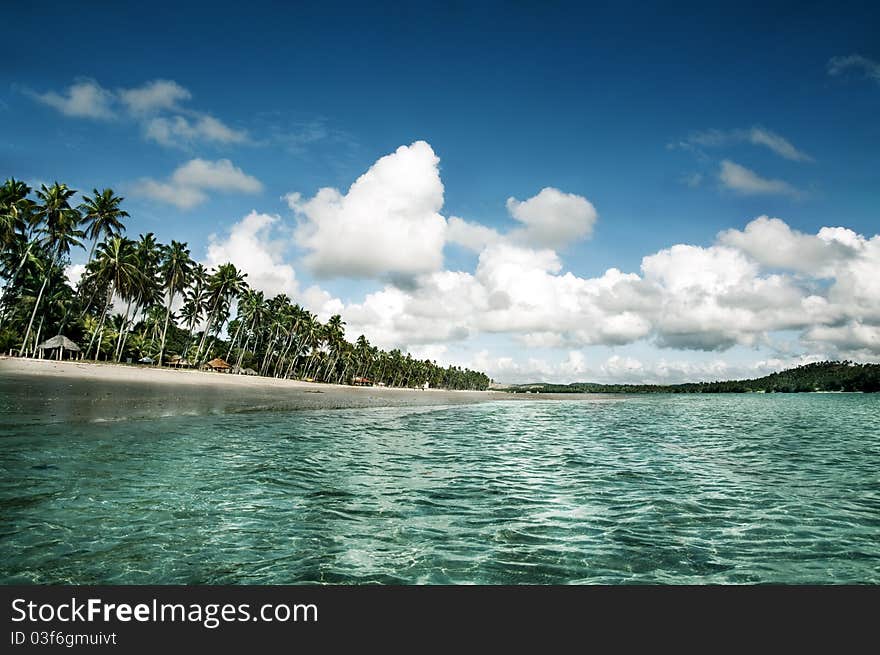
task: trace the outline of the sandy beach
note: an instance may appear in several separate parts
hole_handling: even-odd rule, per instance
[[[33,420],[49,422],[111,420],[179,415],[270,410],[335,409],[369,407],[439,405],[459,404],[514,399],[516,395],[495,391],[468,391],[422,390],[374,387],[357,387],[208,372],[77,361],[58,361],[0,357],[0,381],[33,388],[33,393],[28,395],[28,406],[17,411],[33,415]]]

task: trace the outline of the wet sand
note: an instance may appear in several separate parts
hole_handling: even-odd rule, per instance
[[[375,387],[357,387],[198,371],[74,361],[39,360],[1,357],[0,362],[0,383],[28,389],[26,406],[6,409],[31,416],[33,421],[47,422],[119,420],[177,415],[274,410],[328,409],[462,404],[515,398],[514,394],[495,391],[468,391],[422,390]]]

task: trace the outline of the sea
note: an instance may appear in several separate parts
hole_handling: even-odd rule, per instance
[[[809,584],[880,583],[880,394],[613,395],[446,406],[343,410],[265,411],[109,421],[54,422],[32,412],[34,390],[0,382],[0,583],[69,584]]]

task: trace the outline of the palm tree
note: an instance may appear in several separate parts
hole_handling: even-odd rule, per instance
[[[356,347],[357,362],[359,366],[358,377],[366,377],[366,373],[370,363],[372,353],[369,342],[363,334],[358,337],[355,345]]]
[[[166,313],[157,365],[162,367],[168,325],[171,314],[171,306],[176,295],[183,295],[192,277],[194,263],[190,256],[190,252],[186,244],[172,240],[171,245],[162,247],[162,258],[160,270],[166,295]]]
[[[107,188],[100,192],[95,188],[91,197],[86,196],[79,209],[82,213],[84,223],[88,225],[85,231],[85,236],[92,240],[88,261],[92,261],[99,238],[103,235],[105,239],[111,236],[120,235],[125,231],[124,225],[120,219],[130,217],[128,213],[119,207],[124,198],[115,195],[112,189]]]
[[[124,297],[128,300],[123,327],[119,334],[116,351],[116,360],[120,361],[123,355],[127,338],[138,314],[143,314],[146,309],[159,303],[161,299],[161,290],[158,277],[159,273],[160,249],[153,233],[141,234],[135,246],[135,254],[138,264],[139,275],[132,279],[129,287],[124,289]],[[129,321],[131,307],[134,306],[134,311]]]
[[[240,273],[233,264],[227,263],[218,267],[217,271],[208,278],[208,298],[211,309],[208,315],[207,322],[201,341],[196,352],[195,365],[200,364],[203,356],[202,352],[208,336],[212,331],[218,318],[222,318],[216,328],[218,333],[226,319],[221,316],[232,301],[242,293],[246,286],[245,280],[246,274]],[[203,354],[207,355],[207,348]]]
[[[335,369],[336,364],[341,354],[342,343],[345,343],[344,338],[344,327],[345,323],[339,314],[331,316],[326,326],[326,338],[329,349],[328,358],[328,367],[325,368],[323,377],[326,379]]]
[[[98,345],[95,355],[97,360],[103,339],[103,333],[105,321],[115,295],[128,296],[141,274],[134,242],[130,239],[119,236],[114,236],[98,246],[90,275],[100,281],[104,280],[108,281],[106,296],[98,327],[93,333],[92,338],[86,351],[87,357],[96,338]]]
[[[0,189],[0,245],[5,251],[23,237],[27,238],[30,232],[37,224],[35,205],[28,197],[32,189],[27,184],[10,177]]]
[[[28,198],[31,189],[27,184],[10,177],[0,189],[0,252],[4,253],[0,265],[0,271],[12,272],[4,291],[13,288],[20,273],[29,258],[34,244],[31,234],[39,222],[34,202]],[[0,323],[5,316],[0,312]]]
[[[58,182],[49,187],[43,184],[37,194],[40,202],[37,206],[37,212],[43,224],[40,229],[43,236],[42,243],[50,254],[50,266],[44,277],[43,284],[37,297],[21,347],[22,353],[24,351],[52,269],[62,257],[67,255],[72,247],[81,245],[80,239],[84,233],[78,229],[81,219],[79,212],[70,206],[70,199],[77,192]]]
[[[238,305],[237,328],[228,350],[226,357],[230,359],[243,327],[246,333],[246,342],[239,352],[236,366],[240,368],[243,357],[248,348],[251,337],[255,335],[260,324],[265,318],[268,312],[263,292],[247,289],[242,292]]]

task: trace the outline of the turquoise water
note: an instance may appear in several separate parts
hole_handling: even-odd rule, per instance
[[[34,417],[15,412],[14,392],[7,387],[0,426],[0,583],[741,583],[880,583],[880,396],[852,394],[605,397],[597,400],[500,402],[456,407],[259,413],[181,417],[108,423],[31,424]]]

